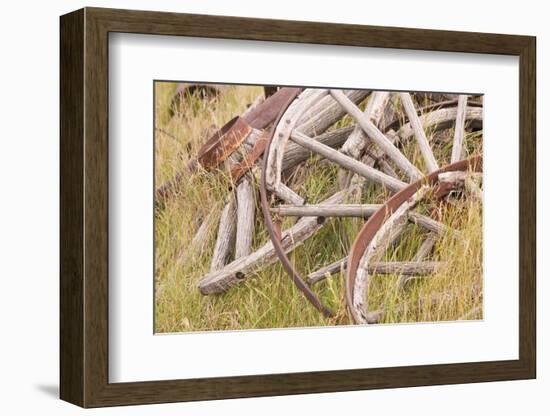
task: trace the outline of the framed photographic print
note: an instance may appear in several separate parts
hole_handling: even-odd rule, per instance
[[[535,277],[535,37],[89,8],[61,16],[61,398],[84,407],[91,407],[523,379],[536,376]]]

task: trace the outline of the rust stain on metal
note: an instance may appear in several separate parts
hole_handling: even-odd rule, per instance
[[[243,118],[254,128],[259,129],[263,129],[273,122],[281,110],[282,106],[290,99],[294,99],[304,88],[282,88],[271,95],[262,103],[252,110]],[[235,183],[248,171],[263,154],[267,145],[269,137],[269,132],[265,131],[258,139],[250,152],[244,157],[242,161],[231,170],[231,177]]]
[[[360,261],[365,251],[377,232],[389,216],[404,203],[424,185],[437,186],[439,181],[438,176],[440,173],[453,171],[463,171],[470,170],[476,172],[482,172],[482,156],[477,156],[472,158],[454,163],[447,166],[434,172],[420,180],[408,186],[391,197],[377,212],[372,215],[362,228],[356,238],[352,246],[348,259],[345,288],[346,292],[346,303],[355,323],[360,321],[353,308],[353,293],[356,275]],[[436,193],[441,197],[445,195],[445,191],[449,192],[451,189],[436,187]]]
[[[259,159],[263,153],[266,147],[269,137],[269,132],[264,132],[257,140],[252,149],[243,159],[243,160],[231,169],[231,176],[234,183],[236,183],[255,163]]]
[[[279,90],[249,112],[244,118],[253,128],[259,129],[263,129],[269,126],[278,116],[281,110],[288,100],[293,100],[304,88],[293,88],[287,87]]]
[[[240,146],[248,136],[253,129],[248,122],[237,115],[227,123],[219,130],[211,136],[209,140],[199,149],[197,160],[200,165],[206,169],[211,169],[216,167],[222,162]]]

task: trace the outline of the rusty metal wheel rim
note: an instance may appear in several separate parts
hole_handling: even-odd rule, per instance
[[[268,199],[266,181],[266,175],[268,158],[266,156],[269,152],[276,131],[276,127],[280,122],[286,110],[296,97],[290,97],[281,110],[274,124],[266,144],[261,175],[260,195],[261,205],[264,222],[277,255],[285,270],[295,285],[304,295],[309,302],[327,317],[334,315],[333,311],[321,302],[315,294],[304,281],[298,272],[294,268],[281,243],[281,231],[275,224],[271,216]]]
[[[371,216],[363,226],[356,238],[352,246],[348,259],[345,288],[346,292],[346,303],[355,323],[365,323],[365,317],[359,316],[357,310],[353,306],[354,300],[353,300],[356,275],[360,261],[366,249],[372,240],[376,233],[382,226],[388,217],[424,185],[436,185],[440,174],[446,172],[470,170],[474,172],[482,172],[482,156],[478,156],[451,164],[430,174],[418,181],[413,183],[391,197],[376,213]],[[445,196],[451,189],[442,189],[441,192],[436,192],[439,198]],[[365,315],[370,312],[365,308]]]

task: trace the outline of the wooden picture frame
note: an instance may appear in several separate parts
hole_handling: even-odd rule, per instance
[[[536,42],[534,37],[522,36],[382,27],[139,11],[86,8],[62,16],[60,22],[61,105],[60,234],[60,395],[62,399],[83,407],[91,407],[344,391],[536,378],[536,373],[536,152],[535,148],[536,120]],[[108,36],[110,32],[305,43],[507,55],[518,56],[520,69],[519,113],[520,125],[519,159],[520,163],[519,200],[519,359],[515,360],[298,373],[123,383],[110,383],[108,377],[108,171]]]

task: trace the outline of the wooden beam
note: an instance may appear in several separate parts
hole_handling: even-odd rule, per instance
[[[241,181],[237,187],[236,193],[237,199],[237,221],[236,228],[235,251],[235,259],[251,254],[252,240],[254,232],[255,216],[255,200],[254,189],[249,179],[245,177]]]
[[[212,257],[210,270],[215,271],[221,269],[228,262],[233,246],[235,237],[236,225],[236,206],[234,196],[231,195],[222,212],[218,229],[218,235]]]

